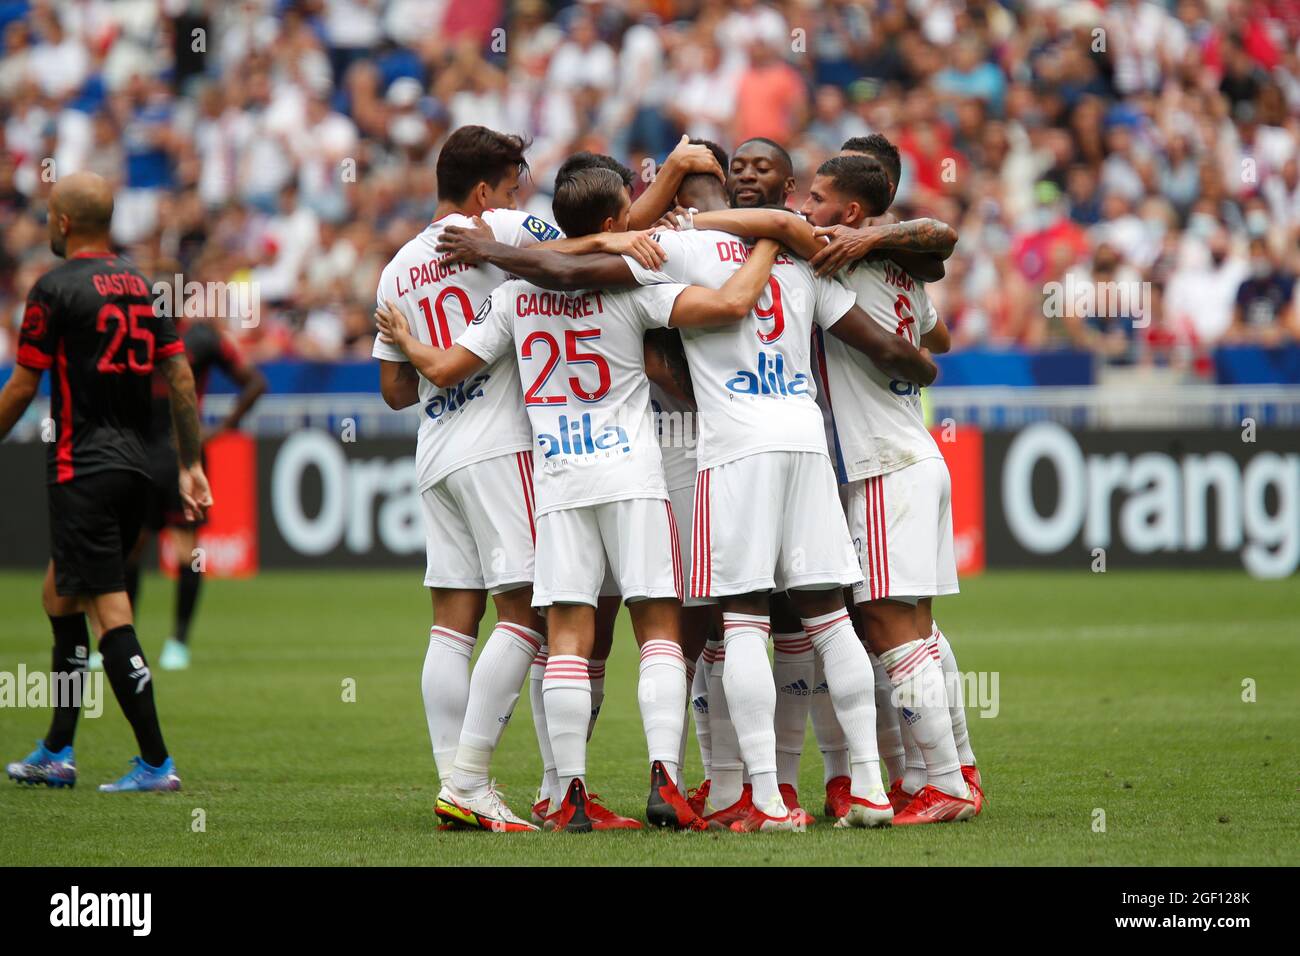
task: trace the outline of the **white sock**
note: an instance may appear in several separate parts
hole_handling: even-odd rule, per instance
[[[682,728],[685,717],[686,697],[686,668],[680,645],[672,641],[656,639],[644,642],[640,650],[638,698],[650,763],[661,760],[674,784],[679,780],[679,749],[682,745]]]
[[[589,663],[589,676],[591,687],[592,704],[587,731],[587,738],[589,742],[594,732],[594,727],[604,700],[606,661],[593,659]]]
[[[709,780],[712,776],[712,745],[711,718],[709,707],[709,677],[713,664],[709,647],[707,644],[696,665],[690,693],[697,740],[703,766],[704,779]]]
[[[879,655],[881,662],[885,667],[896,690],[901,716],[924,758],[928,784],[946,793],[963,798],[969,798],[969,792],[961,774],[943,684],[942,670],[927,641],[915,640]]]
[[[821,657],[814,652],[814,685],[810,709],[815,738],[823,758],[824,772],[824,784],[837,777],[849,777],[850,771],[847,741],[836,717]]]
[[[453,787],[464,796],[472,798],[484,795],[489,787],[490,762],[520,695],[531,665],[543,642],[542,634],[523,626],[504,622],[498,624],[489,636],[471,674],[468,698],[452,780]]]
[[[706,653],[713,648],[713,660],[708,678],[709,686],[708,709],[711,738],[711,780],[709,801],[717,810],[725,809],[738,801],[742,795],[744,767],[735,728],[731,720],[724,684],[726,657],[725,645],[720,641],[710,640],[706,645]]]
[[[955,655],[946,637],[936,623],[932,621],[932,641],[937,643],[943,672],[954,736],[960,762],[964,766],[976,766],[976,759],[971,746],[969,732],[966,720],[962,676],[955,659]]]
[[[744,764],[750,775],[754,805],[770,816],[784,816],[784,804],[779,792],[776,775],[776,739],[774,722],[776,690],[766,651],[770,622],[767,616],[724,612],[724,645],[726,652],[724,675],[724,689]]]
[[[538,652],[531,665],[529,674],[530,678],[529,691],[535,731],[543,766],[543,777],[539,788],[538,801],[552,800],[551,812],[555,809],[561,795],[558,791],[558,781],[547,726],[544,702],[543,685],[545,670],[548,659],[548,647],[544,644]]]
[[[877,718],[877,732],[878,748],[886,771],[888,784],[892,787],[893,782],[903,780],[905,773],[905,747],[901,729],[898,708],[893,698],[894,689],[888,674],[876,655],[869,654],[875,680],[875,698]]]
[[[555,758],[559,792],[561,799],[574,778],[585,778],[586,744],[586,733],[591,711],[591,696],[590,683],[587,673],[588,660],[577,655],[549,655],[543,682],[543,693],[550,743]]]
[[[691,721],[690,717],[691,705],[691,688],[693,684],[696,669],[694,663],[685,661],[685,705],[678,754],[678,765],[680,773],[684,774],[687,745]],[[685,793],[682,781],[678,781],[679,787]]]
[[[877,744],[874,693],[874,678],[868,656],[859,641],[848,612],[842,609],[801,621],[805,631],[822,661],[836,716],[848,743],[852,795],[879,804],[887,802],[881,781]]]
[[[900,738],[904,748],[904,763],[901,788],[905,793],[914,794],[927,784],[928,778],[925,755],[913,735],[909,724],[901,718],[901,709],[896,708],[899,712]]]
[[[773,672],[777,692],[775,718],[777,772],[779,784],[797,788],[800,760],[803,748],[811,703],[814,677],[813,645],[803,631],[786,634],[773,634],[774,659]]]
[[[421,683],[426,716],[434,759],[441,784],[450,783],[469,693],[470,675],[470,662],[475,642],[474,637],[435,625],[430,629],[429,643],[423,667]]]

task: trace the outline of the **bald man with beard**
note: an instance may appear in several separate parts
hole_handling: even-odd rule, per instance
[[[28,757],[7,765],[7,776],[21,783],[74,787],[76,776],[73,743],[89,652],[88,616],[94,629],[110,685],[141,748],[126,776],[99,789],[108,792],[179,790],[181,782],[164,742],[154,701],[151,673],[137,638],[125,585],[125,557],[139,535],[148,483],[146,444],[151,415],[151,378],[156,364],[167,380],[179,461],[181,495],[187,517],[201,519],[213,502],[200,459],[200,432],[193,376],[172,319],[155,314],[149,284],[138,269],[110,249],[113,196],[107,181],[86,171],[61,179],[50,193],[48,232],[51,251],[66,261],[39,278],[27,298],[15,369],[0,394],[0,441],[7,435],[35,396],[42,373],[49,371],[54,440],[46,446],[51,553],[41,597],[53,631],[53,717],[49,731]]]

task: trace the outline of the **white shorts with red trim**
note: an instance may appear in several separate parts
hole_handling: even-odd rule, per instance
[[[693,514],[690,592],[693,597],[721,597],[768,590],[852,586],[863,579],[841,507],[834,472],[827,456],[809,452],[773,451],[757,453],[698,473]]]
[[[863,582],[854,589],[855,604],[885,599],[916,603],[917,599],[959,592],[954,551],[950,496],[950,476],[943,458],[923,460],[886,474],[852,482],[844,487],[845,512],[861,562]]]
[[[536,569],[533,592],[533,606],[543,607],[559,603],[597,605],[598,597],[612,590],[629,602],[649,598],[682,599],[683,575],[676,522],[671,502],[665,498],[636,498],[550,511],[537,518]]]
[[[683,567],[684,579],[689,579],[691,571],[691,539],[692,529],[690,520],[677,521],[679,553]],[[693,508],[695,489],[692,484],[682,488],[669,489],[669,495],[675,515],[688,516],[693,515]],[[705,606],[716,603],[713,599],[696,597],[685,594],[682,602],[684,607]]]
[[[532,583],[534,568],[534,502],[531,452],[517,452],[494,457],[456,469],[420,495],[426,537],[427,567],[424,583],[426,587],[483,590],[499,593]]]

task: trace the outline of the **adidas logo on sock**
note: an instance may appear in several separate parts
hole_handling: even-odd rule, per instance
[[[782,687],[780,692],[797,696],[806,696],[812,693],[807,683],[803,679],[799,679]]]
[[[815,694],[828,693],[829,690],[827,681],[823,680],[814,688],[813,693]]]
[[[696,713],[705,714],[709,712],[707,697],[703,696],[693,698],[692,705]]]
[[[901,713],[903,717],[910,726],[916,723],[920,718],[920,714],[905,707],[901,708]]]

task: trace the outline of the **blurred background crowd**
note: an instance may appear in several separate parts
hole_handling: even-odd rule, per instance
[[[896,213],[939,217],[959,229],[960,244],[933,294],[958,343],[1038,349],[1074,345],[1115,364],[1158,364],[1203,372],[1209,349],[1226,341],[1278,345],[1300,339],[1300,149],[1300,0],[598,0],[570,3],[535,0],[0,0],[0,308],[0,362],[11,361],[25,294],[53,260],[45,243],[44,202],[55,175],[92,168],[119,187],[114,237],[145,272],[157,278],[259,283],[261,322],[238,333],[254,359],[368,357],[377,275],[393,253],[426,224],[435,205],[434,158],[448,132],[471,122],[532,138],[526,206],[546,217],[555,169],[580,148],[612,153],[647,178],[683,132],[731,147],[750,136],[769,136],[790,148],[801,188],[846,138],[879,131],[898,144],[904,160]],[[1062,309],[1058,282],[1069,292],[1089,283],[1137,283],[1149,294],[1151,316],[1101,301]]]

